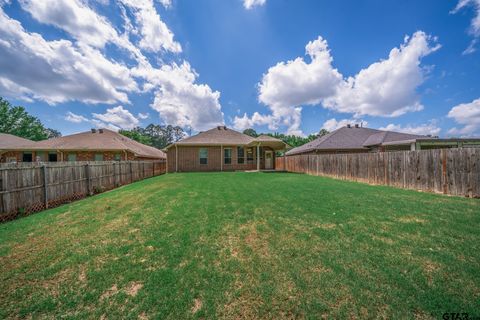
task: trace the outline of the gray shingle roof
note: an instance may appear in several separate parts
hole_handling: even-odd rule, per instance
[[[344,150],[368,150],[367,147],[379,145],[383,143],[410,139],[425,138],[426,136],[408,134],[390,131],[384,131],[375,129],[359,127],[350,127],[345,126],[334,131],[324,136],[318,138],[306,144],[288,151],[286,155],[290,155],[304,153],[316,150],[321,151]]]
[[[284,145],[284,141],[266,135],[262,135],[257,138],[252,137],[231,129],[224,126],[219,126],[214,128],[207,131],[202,132],[196,135],[189,137],[179,141],[174,144],[170,145],[169,147],[176,144],[180,146],[183,145],[249,145],[254,144],[257,142],[276,143]]]
[[[19,148],[23,146],[31,145],[35,144],[35,142],[31,140],[15,136],[10,134],[0,133],[0,149],[15,149]]]
[[[121,151],[126,150],[134,153],[136,156],[150,158],[166,158],[165,152],[150,146],[148,146],[131,139],[111,130],[104,129],[101,134],[99,129],[94,132],[89,131],[80,133],[47,140],[36,142],[32,149],[39,150],[98,150]]]
[[[252,137],[223,126],[219,126],[214,128],[176,142],[176,144],[181,145],[191,145],[195,144],[202,145],[218,145],[222,144],[241,145],[245,145],[251,143],[255,138]]]

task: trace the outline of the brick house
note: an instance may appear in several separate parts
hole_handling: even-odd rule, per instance
[[[111,130],[103,129],[93,129],[89,131],[57,138],[36,142],[9,135],[2,134],[0,137],[0,162],[17,162],[48,161],[52,162],[61,161],[114,161],[127,160],[151,160],[166,159],[166,154],[162,151],[157,149],[140,143]],[[8,136],[6,140],[4,136]]]
[[[373,129],[364,127],[347,125],[303,145],[288,151],[285,155],[290,156],[299,154],[344,153],[355,153],[376,152],[399,151],[463,147],[480,147],[480,139],[460,139],[456,138],[448,139],[441,139],[430,136],[409,134],[398,132]]]
[[[219,126],[209,130],[179,141],[170,145],[166,148],[167,152],[167,172],[210,171],[260,170],[275,170],[275,151],[285,151],[287,145],[281,140],[269,136],[263,135],[256,138],[252,137],[223,126]]]
[[[35,142],[31,140],[26,139],[13,135],[2,133],[0,133],[0,162],[21,162],[23,159],[23,152],[18,150],[24,147],[25,148],[30,148]],[[26,160],[32,161],[32,158]],[[31,152],[29,156],[32,156]],[[27,155],[24,156],[28,157]]]

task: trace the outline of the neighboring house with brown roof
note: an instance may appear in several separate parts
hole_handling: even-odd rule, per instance
[[[21,161],[21,152],[17,151],[24,147],[28,147],[35,143],[34,141],[27,139],[15,136],[10,134],[0,133],[0,162],[14,162]]]
[[[5,162],[60,161],[86,161],[141,160],[150,160],[165,159],[166,155],[163,151],[140,143],[111,130],[103,129],[93,129],[89,131],[37,142],[27,140],[22,143],[14,144],[10,144],[9,149],[4,149],[5,153],[9,153],[10,157],[2,157],[0,161]]]
[[[244,134],[223,126],[219,126],[212,129],[184,139],[170,145],[166,148],[167,152],[167,172],[174,172],[203,171],[223,171],[246,170],[271,170],[275,169],[275,151],[285,150],[288,146],[283,141],[269,136],[263,135],[256,138]]]
[[[292,149],[286,153],[287,156],[301,154],[334,153],[344,153],[377,152],[390,151],[413,150],[440,148],[469,147],[480,147],[480,139],[440,139],[429,136],[411,134],[360,127],[357,125],[353,126],[345,126],[299,147]]]

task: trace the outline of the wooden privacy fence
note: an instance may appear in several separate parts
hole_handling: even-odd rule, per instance
[[[369,153],[304,155],[287,156],[286,160],[282,157],[276,158],[276,170],[282,170],[313,175],[334,177],[340,179],[364,182],[371,184],[384,185],[446,194],[480,198],[480,149],[470,148],[457,148],[455,149],[439,149],[412,151]]]
[[[14,164],[1,164],[0,169],[0,223],[9,220],[25,215],[79,199],[143,179],[166,173],[166,160],[157,161],[134,161],[112,162],[73,162]]]

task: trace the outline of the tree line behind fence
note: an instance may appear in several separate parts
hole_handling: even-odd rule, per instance
[[[4,164],[0,165],[0,222],[14,219],[18,217],[73,201],[143,179],[166,173],[166,160],[157,161],[90,162],[57,163]]]
[[[276,158],[276,169],[321,176],[327,176],[347,180],[363,182],[371,184],[385,185],[445,194],[480,198],[480,149],[470,148],[460,148],[456,149],[439,149],[412,151],[347,154],[332,154],[298,155]]]

